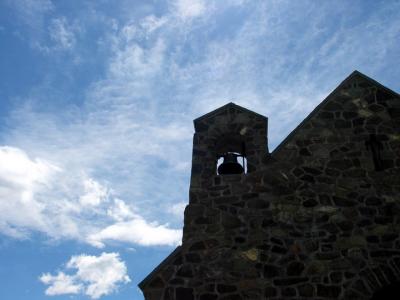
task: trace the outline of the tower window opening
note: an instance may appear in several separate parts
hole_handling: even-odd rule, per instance
[[[383,149],[383,145],[382,143],[375,134],[369,134],[369,139],[365,142],[367,150],[371,151],[372,156],[373,164],[374,162],[375,171],[383,171],[384,169],[383,161],[382,160],[381,153]]]
[[[246,157],[242,154],[238,152],[225,152],[225,153],[218,155],[217,166],[217,175],[238,174],[246,174],[247,172],[247,162]]]

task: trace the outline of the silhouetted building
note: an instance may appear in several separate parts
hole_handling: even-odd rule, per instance
[[[171,300],[308,299],[373,299],[390,299],[380,296],[386,289],[399,292],[396,282],[400,280],[400,96],[359,72],[355,71],[346,79],[270,154],[267,147],[267,118],[232,103],[226,105],[195,120],[194,125],[193,155],[189,203],[185,210],[182,244],[139,284],[147,300]]]

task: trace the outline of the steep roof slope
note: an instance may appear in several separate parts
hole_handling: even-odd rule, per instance
[[[374,86],[381,89],[387,93],[391,94],[395,98],[400,98],[400,95],[392,90],[384,86],[378,82],[362,73],[356,70],[355,70],[332,91],[312,112],[291,132],[274,150],[271,154],[273,156],[277,155],[289,142],[293,140],[299,131],[307,125],[309,121],[317,115],[320,110],[324,107],[339,94],[342,89],[349,85],[358,80],[363,80]]]
[[[160,271],[166,266],[173,262],[174,258],[176,258],[180,252],[181,250],[181,246],[178,246],[175,250],[164,259],[156,268],[141,281],[138,285],[142,290],[143,290],[146,285],[151,282]]]

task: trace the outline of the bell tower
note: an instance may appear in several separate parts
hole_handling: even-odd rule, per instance
[[[240,181],[248,175],[253,174],[261,170],[264,161],[268,153],[267,141],[267,127],[268,121],[266,117],[246,109],[233,103],[229,103],[213,111],[194,120],[195,134],[194,132],[189,206],[185,215],[184,240],[190,239],[193,233],[198,240],[199,236],[198,229],[200,220],[194,220],[190,214],[191,208],[201,205],[206,212],[212,208],[201,200],[231,194],[230,189],[223,191],[223,181],[229,180]],[[208,221],[212,228],[213,217],[209,216]],[[219,158],[223,158],[222,164],[218,166]],[[211,215],[215,212],[210,211]]]
[[[192,163],[189,197],[189,204],[185,207],[182,245],[178,247],[138,285],[144,292],[146,300],[205,300],[240,299],[238,293],[241,288],[237,284],[243,284],[242,277],[252,280],[262,275],[262,269],[255,267],[259,265],[257,247],[263,247],[268,236],[260,225],[266,217],[266,223],[270,222],[269,201],[259,198],[270,189],[262,186],[263,176],[269,166],[267,140],[267,118],[233,103],[229,103],[209,113],[194,120],[194,129]],[[257,296],[249,299],[262,299]],[[272,177],[268,174],[268,181]],[[280,183],[275,181],[275,186]]]
[[[191,180],[191,188],[204,187],[208,187],[207,183],[210,178],[217,174],[217,162],[219,157],[224,157],[225,161],[234,154],[237,156],[246,158],[247,164],[246,168],[248,173],[254,172],[260,168],[262,158],[268,153],[267,144],[267,128],[268,120],[266,117],[251,111],[232,103],[228,103],[220,108],[194,120],[194,125],[195,131],[193,143],[193,154]]]

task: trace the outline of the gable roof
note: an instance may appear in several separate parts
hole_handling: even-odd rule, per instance
[[[392,90],[384,86],[378,82],[364,74],[356,70],[355,70],[345,79],[316,107],[288,136],[271,152],[272,156],[277,153],[294,137],[301,128],[305,126],[307,122],[315,116],[320,110],[326,104],[346,85],[356,78],[361,78],[382,89],[395,97],[400,97],[400,95]]]
[[[172,262],[172,261],[181,251],[181,247],[183,246],[178,246],[175,250],[166,257],[157,267],[153,269],[153,271],[144,278],[138,285],[139,286],[142,291],[148,283],[163,269],[163,267],[167,265]]]
[[[218,108],[208,113],[193,120],[194,126],[196,128],[198,123],[206,119],[211,118],[219,114],[224,111],[229,111],[230,109],[234,109],[245,113],[254,115],[258,117],[266,120],[268,119],[267,117],[255,112],[238,105],[232,102],[229,102],[229,103]]]

